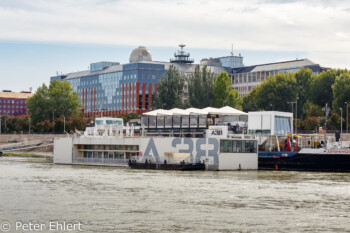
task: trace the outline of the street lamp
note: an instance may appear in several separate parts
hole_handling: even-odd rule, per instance
[[[291,104],[292,106],[292,117],[293,115],[292,120],[292,135],[294,131],[293,127],[294,127],[293,119],[294,117],[294,110],[293,106],[294,102],[287,102],[287,104]]]
[[[296,106],[296,135],[297,133],[297,118],[298,120],[297,116],[298,118],[297,113],[297,101],[299,98],[300,97],[296,97],[296,102],[295,100]]]
[[[64,134],[66,132],[65,127],[65,116],[63,116],[64,120]]]
[[[345,102],[346,106],[346,133],[348,133],[348,102]]]
[[[341,135],[342,133],[342,108],[339,108],[341,112],[341,120],[340,118],[341,122]]]

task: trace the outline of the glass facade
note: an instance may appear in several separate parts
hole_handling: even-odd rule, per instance
[[[165,72],[165,67],[163,64],[143,63],[131,63],[120,66],[121,68],[109,73],[103,72],[91,72],[87,75],[78,77],[65,79],[70,83],[74,91],[79,94],[80,101],[85,111],[84,112],[96,112],[104,110],[129,110],[144,109],[146,110],[151,108],[150,98],[156,87],[159,80]],[[107,64],[101,63],[95,63],[90,66],[97,70]],[[59,76],[50,78],[52,80],[60,80]]]
[[[243,67],[243,57],[239,56],[228,56],[226,57],[220,57],[219,59],[223,67],[230,68],[236,68]]]

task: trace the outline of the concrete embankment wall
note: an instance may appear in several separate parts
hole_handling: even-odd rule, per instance
[[[19,142],[27,141],[40,140],[45,141],[50,138],[61,137],[68,137],[64,134],[0,134],[0,143],[8,143],[9,140],[11,140],[15,139]]]

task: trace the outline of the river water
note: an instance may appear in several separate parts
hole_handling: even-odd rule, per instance
[[[350,174],[269,171],[193,172],[136,170],[121,168],[57,165],[50,164],[41,159],[1,157],[0,162],[0,222],[7,221],[12,227],[9,232],[22,232],[14,226],[19,222],[44,224],[43,232],[59,232],[48,228],[49,222],[81,223],[82,232],[350,232]],[[60,231],[63,232],[78,232],[76,231]]]

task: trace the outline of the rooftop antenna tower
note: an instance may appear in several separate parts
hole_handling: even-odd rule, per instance
[[[174,59],[170,59],[171,64],[172,63],[189,64],[193,63],[194,61],[194,60],[189,58],[190,56],[190,54],[189,53],[185,53],[185,51],[183,49],[186,45],[185,46],[182,42],[179,46],[181,49],[182,50],[179,50],[177,54],[175,52],[174,57]]]
[[[233,53],[233,42],[231,45],[231,56],[235,55]]]

